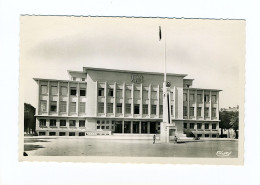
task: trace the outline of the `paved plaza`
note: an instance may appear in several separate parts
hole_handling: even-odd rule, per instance
[[[238,157],[238,140],[233,140],[225,141],[221,140],[203,141],[204,140],[196,141],[182,142],[175,144],[171,142],[167,144],[158,142],[153,145],[152,140],[119,140],[107,139],[85,138],[25,138],[24,151],[30,156],[112,156],[147,157],[183,157],[206,158],[214,158],[219,157],[215,154],[219,151],[226,152],[231,152],[228,157],[233,158]]]

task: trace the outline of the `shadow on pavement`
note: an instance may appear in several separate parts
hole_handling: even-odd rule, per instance
[[[24,145],[24,151],[29,151],[36,150],[40,148],[46,148],[40,145],[26,145],[28,144]]]

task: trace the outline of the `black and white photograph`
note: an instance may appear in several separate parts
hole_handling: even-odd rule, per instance
[[[38,161],[79,161],[112,162],[120,160],[124,162],[140,161],[149,163],[222,164],[243,164],[244,123],[245,45],[245,20],[239,19],[226,20],[212,19],[198,19],[108,17],[60,16],[45,16],[21,15],[20,20],[20,72],[19,81],[20,85],[19,160],[26,161],[32,159]]]

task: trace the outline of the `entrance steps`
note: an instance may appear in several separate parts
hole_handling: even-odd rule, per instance
[[[151,139],[152,141],[154,134],[120,134],[116,133],[115,135],[115,133],[110,136],[114,139]],[[156,134],[156,139],[159,139],[160,137],[160,135],[158,134]]]

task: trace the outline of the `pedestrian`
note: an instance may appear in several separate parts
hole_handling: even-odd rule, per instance
[[[178,139],[177,138],[175,135],[174,140],[174,144],[176,144]]]
[[[153,138],[153,144],[155,144],[156,136],[154,133]]]

